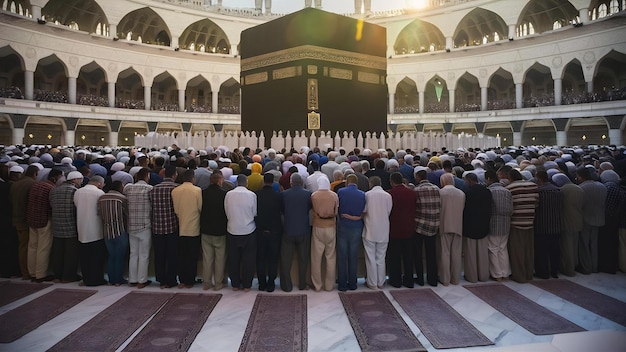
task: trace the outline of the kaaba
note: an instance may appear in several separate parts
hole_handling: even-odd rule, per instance
[[[386,28],[377,25],[312,8],[305,9],[246,30],[241,33],[240,49],[241,61],[241,130],[263,132],[269,138],[273,131],[293,132],[307,130],[307,135],[316,130],[336,132],[353,131],[356,135],[360,132],[387,132],[386,37]]]

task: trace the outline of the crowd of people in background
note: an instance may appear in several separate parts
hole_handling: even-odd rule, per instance
[[[304,147],[288,150],[214,147],[182,149],[175,145],[165,148],[58,147],[33,145],[0,147],[0,276],[36,281],[75,282],[88,286],[128,284],[140,288],[150,285],[148,266],[153,249],[155,277],[161,288],[190,288],[201,282],[203,289],[221,290],[228,285],[227,274],[233,290],[250,291],[256,275],[259,290],[273,292],[279,276],[281,290],[356,290],[359,250],[365,252],[366,286],[371,289],[421,285],[458,285],[463,278],[466,282],[512,280],[519,282],[601,272],[626,271],[626,146],[550,147],[539,146],[456,150],[326,149]],[[292,261],[298,262],[298,279],[291,277]],[[203,271],[196,272],[201,257]],[[106,260],[106,276],[102,269]]]

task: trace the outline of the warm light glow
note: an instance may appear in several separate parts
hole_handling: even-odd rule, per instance
[[[606,135],[603,134],[601,137],[603,140],[607,138]]]
[[[103,143],[105,139],[104,138],[104,137],[101,137],[100,139]]]
[[[506,142],[507,140],[506,136],[503,140],[504,141]]]
[[[125,136],[124,141],[126,141],[127,143],[128,139],[127,136],[126,138]]]
[[[49,140],[52,139],[53,136],[50,134],[48,134],[47,137]]]
[[[586,135],[583,135],[582,138],[582,140],[586,140],[587,139]]]
[[[81,138],[83,141],[87,138],[86,137],[85,135],[82,135]]]
[[[536,139],[536,138],[534,135],[532,138],[532,141],[535,141]]]
[[[357,25],[355,39],[356,41],[360,41],[362,38],[364,22],[363,20],[358,20]]]
[[[31,133],[27,136],[31,139],[35,138],[33,137],[35,136]]]
[[[500,137],[500,134],[498,133],[497,132],[496,137]]]
[[[425,0],[406,0],[406,7],[409,9],[421,9],[427,6],[427,1]]]

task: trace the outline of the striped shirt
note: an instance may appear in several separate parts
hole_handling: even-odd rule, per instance
[[[536,207],[537,207],[539,195],[537,189],[537,184],[527,181],[518,180],[512,182],[505,187],[512,193],[513,207],[513,212],[511,218],[511,226],[515,228],[524,230],[533,228]]]
[[[77,237],[76,214],[76,208],[74,204],[74,194],[77,189],[71,182],[66,182],[55,188],[50,192],[51,220],[53,237],[62,238],[70,238]]]
[[[178,186],[171,178],[166,178],[164,181],[154,187],[151,192],[152,218],[152,230],[154,234],[161,234],[159,235],[177,233],[179,228],[178,219],[175,213],[171,194],[172,190]]]
[[[539,199],[538,205],[535,216],[534,230],[536,234],[551,235],[558,235],[561,231],[561,220],[564,197],[559,188],[551,184],[546,184],[538,187]]]
[[[47,225],[51,215],[51,208],[49,200],[51,190],[55,188],[55,184],[51,181],[47,180],[45,181],[41,181],[34,184],[29,192],[26,216],[26,221],[30,228],[42,228]]]
[[[109,239],[114,239],[127,232],[128,210],[128,204],[127,197],[120,193],[114,190],[112,190],[101,196],[98,201],[98,213],[100,216],[102,223],[102,229],[104,238]]]
[[[415,220],[416,227],[415,231],[419,234],[427,236],[433,236],[439,233],[440,217],[441,204],[440,197],[439,188],[426,180],[422,180],[415,188],[417,199],[416,205]]]
[[[511,192],[507,189],[499,182],[495,182],[488,187],[492,195],[492,202],[490,226],[490,235],[497,236],[508,236],[510,231],[511,217],[513,210],[513,204]]]
[[[151,228],[151,197],[150,193],[154,187],[141,180],[134,184],[127,184],[124,188],[124,193],[128,200],[129,213],[128,224],[128,233],[136,233],[148,228]]]

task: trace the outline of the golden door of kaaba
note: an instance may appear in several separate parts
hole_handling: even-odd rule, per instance
[[[335,132],[354,131],[356,136],[359,132],[385,132],[387,123],[386,44],[386,28],[376,25],[312,8],[308,8],[241,32],[240,50],[241,58],[241,88],[242,96],[241,127],[243,131],[264,131],[266,137],[270,137],[273,131],[304,131],[318,130]]]

